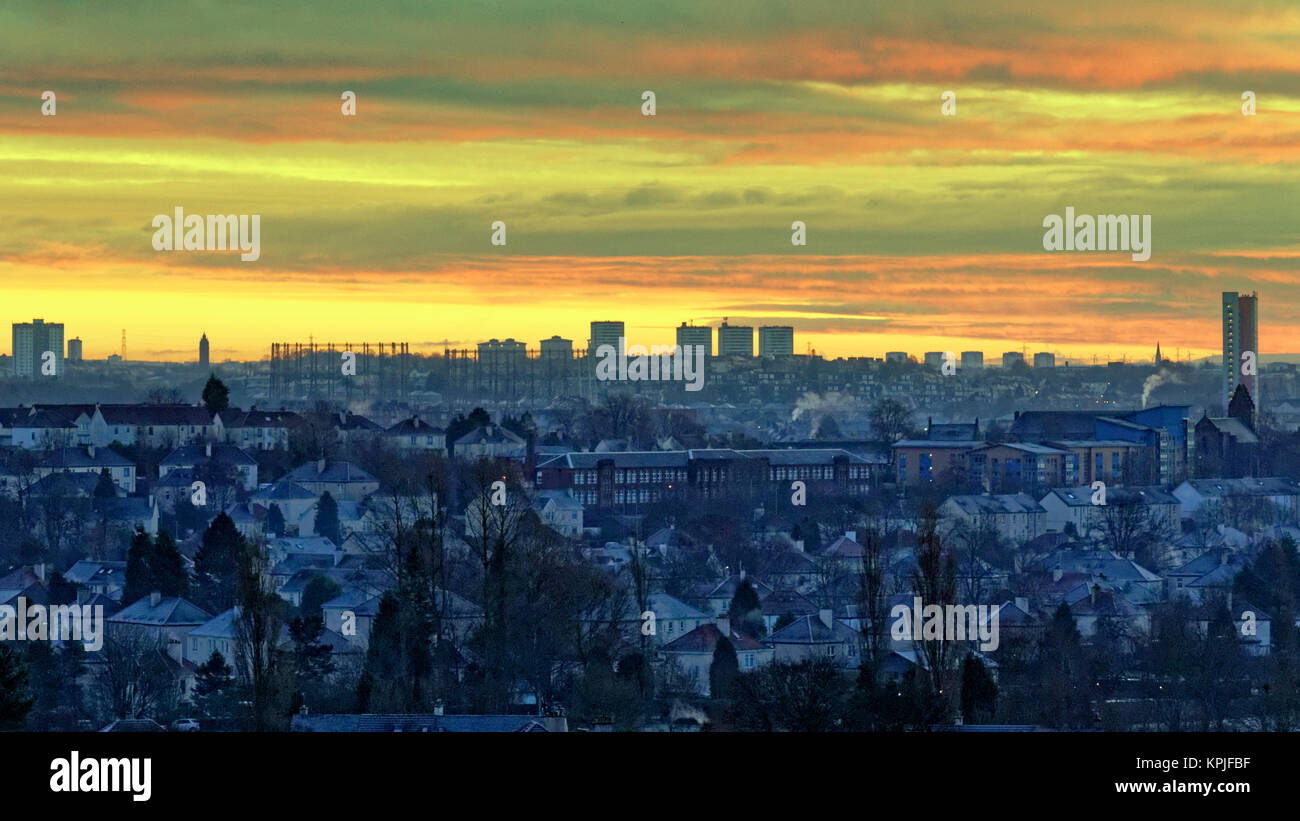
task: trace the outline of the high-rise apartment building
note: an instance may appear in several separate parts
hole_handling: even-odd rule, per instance
[[[53,353],[54,375],[62,375],[64,370],[64,325],[60,323],[46,323],[41,319],[35,319],[30,323],[13,323],[12,328],[12,350],[15,376],[30,377],[42,375],[42,368],[46,352]]]
[[[792,326],[761,326],[758,331],[759,355],[764,357],[785,356],[794,356],[794,330]]]
[[[693,326],[683,322],[676,330],[675,343],[684,351],[689,344],[692,351],[702,347],[709,358],[713,355],[713,349],[712,328],[708,326]]]
[[[1257,373],[1259,362],[1258,335],[1258,298],[1254,292],[1248,295],[1241,295],[1236,292],[1222,292],[1222,328],[1223,350],[1222,377],[1222,397],[1226,408],[1238,384],[1244,384],[1250,394],[1257,413],[1260,406]],[[1252,356],[1243,357],[1248,351]],[[1245,368],[1251,372],[1243,373]],[[1248,363],[1252,367],[1244,368]]]
[[[1018,364],[1025,364],[1024,354],[1021,352],[1013,351],[1011,352],[1004,352],[1002,356],[1002,367],[1006,368],[1010,368]]]
[[[199,342],[199,365],[205,367],[209,367],[210,352],[209,343],[205,332]]]
[[[982,369],[984,365],[983,351],[963,351],[960,355],[960,364],[961,368]]]
[[[753,344],[754,330],[752,326],[738,326],[730,325],[724,320],[718,329],[718,355],[723,356],[741,356],[752,357],[754,351]]]
[[[1033,361],[1033,367],[1038,368],[1055,368],[1055,354],[1048,352],[1040,352],[1034,354]]]
[[[588,350],[589,355],[594,356],[601,345],[610,345],[617,353],[620,345],[619,340],[625,338],[625,325],[623,321],[591,321],[590,326],[590,334]]]
[[[541,340],[539,346],[539,355],[542,360],[549,361],[556,360],[567,361],[573,359],[573,341],[554,334],[551,338]]]
[[[69,362],[78,363],[83,362],[83,344],[79,337],[68,340],[67,347],[67,358]]]

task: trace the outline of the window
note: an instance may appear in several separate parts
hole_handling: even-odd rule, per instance
[[[1118,477],[1120,470],[1120,454],[1116,452],[1112,454],[1112,477]]]
[[[754,656],[751,654],[746,654],[745,659],[745,666],[748,668],[754,668]]]

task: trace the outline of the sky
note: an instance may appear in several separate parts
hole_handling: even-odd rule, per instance
[[[1217,353],[1221,291],[1259,292],[1261,353],[1300,351],[1300,5],[1288,2],[819,2],[681,0],[578,2],[71,2],[7,0],[0,20],[0,322],[61,321],[91,359],[117,352],[125,328],[130,359],[193,360],[205,331],[215,360],[265,358],[272,341],[405,342],[425,353],[508,336],[535,344],[555,333],[585,345],[590,320],[623,319],[631,344],[669,343],[680,322],[794,325],[797,351],[842,356],[937,350],[1054,351],[1058,356],[1150,359],[1158,341],[1165,356]],[[260,259],[243,263],[236,252],[155,251],[153,218],[179,207],[189,214],[260,214]],[[1140,263],[1124,252],[1044,251],[1045,216],[1081,213],[1152,215],[1152,257]],[[341,113],[343,91],[356,93],[356,116]],[[807,245],[791,244],[793,222],[805,223]],[[42,115],[42,92],[55,92],[56,114]],[[506,245],[490,243],[496,220],[506,223]],[[643,91],[655,92],[655,116],[643,115]],[[1242,115],[1244,91],[1254,92],[1256,115]],[[955,94],[955,114],[942,114],[944,92]]]

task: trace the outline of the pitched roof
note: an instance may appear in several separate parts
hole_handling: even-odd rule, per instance
[[[525,440],[510,430],[500,425],[479,426],[455,440],[455,446],[482,445],[501,445],[522,446],[526,445]]]
[[[98,409],[107,424],[129,426],[209,426],[214,424],[214,416],[203,407],[186,405],[100,405]]]
[[[647,598],[650,610],[654,612],[656,619],[705,619],[710,617],[701,611],[665,593],[652,593]]]
[[[69,469],[103,467],[115,468],[122,467],[133,467],[134,463],[109,448],[81,447],[74,446],[58,448],[48,453],[42,461],[42,467],[54,469],[65,468]]]
[[[384,432],[388,435],[440,435],[445,433],[444,429],[430,424],[417,416],[412,416],[391,426]]]
[[[1233,436],[1240,444],[1257,444],[1259,440],[1255,433],[1238,419],[1234,417],[1223,417],[1213,418],[1207,417],[1208,422],[1212,425],[1221,433]]]
[[[950,496],[946,503],[951,503],[967,515],[994,515],[1043,513],[1043,508],[1034,498],[1024,493],[1000,494],[988,495],[966,494]]]
[[[286,477],[270,485],[259,490],[252,495],[254,499],[271,501],[278,500],[305,499],[315,499],[318,495],[307,490],[300,485]]]
[[[237,447],[223,443],[191,444],[176,448],[158,464],[169,466],[182,466],[197,465],[209,461],[224,465],[245,466],[257,465],[256,460]],[[208,455],[208,448],[211,448],[211,456]]]
[[[715,623],[707,623],[697,627],[663,647],[663,652],[702,653],[713,653],[722,634]],[[749,651],[766,649],[762,643],[747,635],[739,632],[733,627],[731,631],[730,640],[737,651]]]
[[[378,481],[373,476],[358,466],[349,461],[326,461],[322,471],[318,460],[303,464],[289,473],[287,478],[298,483],[308,482],[341,483],[373,483]]]
[[[798,618],[791,624],[772,633],[767,641],[771,644],[827,644],[858,641],[859,635],[854,629],[836,619],[832,619],[830,628],[822,621],[819,614],[810,614]]]
[[[202,624],[213,618],[205,610],[182,598],[168,597],[161,598],[157,604],[153,603],[150,596],[145,596],[124,608],[108,620],[112,622],[160,626],[173,625]]]

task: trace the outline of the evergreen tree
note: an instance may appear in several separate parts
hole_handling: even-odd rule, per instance
[[[229,389],[213,373],[205,385],[202,394],[202,400],[209,413],[216,414],[229,409]]]
[[[961,708],[964,724],[988,723],[993,719],[996,709],[997,687],[990,673],[982,661],[970,653],[963,664],[961,688]]]
[[[175,540],[167,530],[161,530],[153,542],[152,550],[149,555],[149,568],[154,582],[153,589],[157,590],[165,597],[185,597],[189,595],[189,579],[182,558]]]
[[[757,594],[748,579],[741,579],[731,600],[729,613],[731,622],[739,631],[756,638],[764,637],[766,631],[760,602]]]
[[[301,688],[304,681],[319,680],[333,672],[332,647],[320,641],[325,629],[322,616],[296,617],[290,624],[290,635],[294,645],[295,665]]]
[[[234,683],[234,671],[220,652],[214,650],[208,660],[197,668],[194,693],[194,703],[205,716],[214,717],[226,716],[231,712],[231,695]]]
[[[711,697],[715,699],[726,699],[734,696],[739,679],[739,667],[738,658],[733,644],[729,638],[721,635],[715,648],[709,672]]]
[[[100,472],[94,492],[93,497],[97,502],[107,499],[112,499],[117,497],[117,486],[112,480],[110,472],[107,468],[103,468]]]
[[[128,551],[125,583],[122,596],[123,605],[128,605],[148,596],[154,588],[154,581],[149,561],[153,549],[152,538],[138,526]]]
[[[85,650],[80,642],[68,641],[57,651],[49,641],[28,642],[25,661],[29,673],[30,691],[34,697],[34,707],[28,718],[28,729],[42,731],[73,731],[77,729],[77,721],[83,714],[83,696],[81,686],[77,683],[84,670]]]
[[[279,537],[283,537],[285,530],[285,520],[282,512],[278,504],[273,503],[268,510],[266,521],[266,529],[272,536]]]
[[[337,503],[327,490],[321,496],[317,504],[317,513],[315,523],[315,529],[318,534],[327,538],[337,546],[340,542],[340,528]]]
[[[27,668],[20,654],[7,643],[0,643],[0,730],[17,730],[24,726],[28,715],[35,702],[29,693]]]
[[[305,617],[316,617],[322,615],[322,605],[342,594],[342,588],[331,579],[323,575],[317,574],[310,579],[304,588],[301,601],[300,612]]]
[[[196,591],[196,603],[214,613],[223,612],[236,604],[236,583],[240,559],[246,547],[246,541],[236,528],[231,518],[223,512],[217,516],[203,533],[201,547],[195,557]]]

